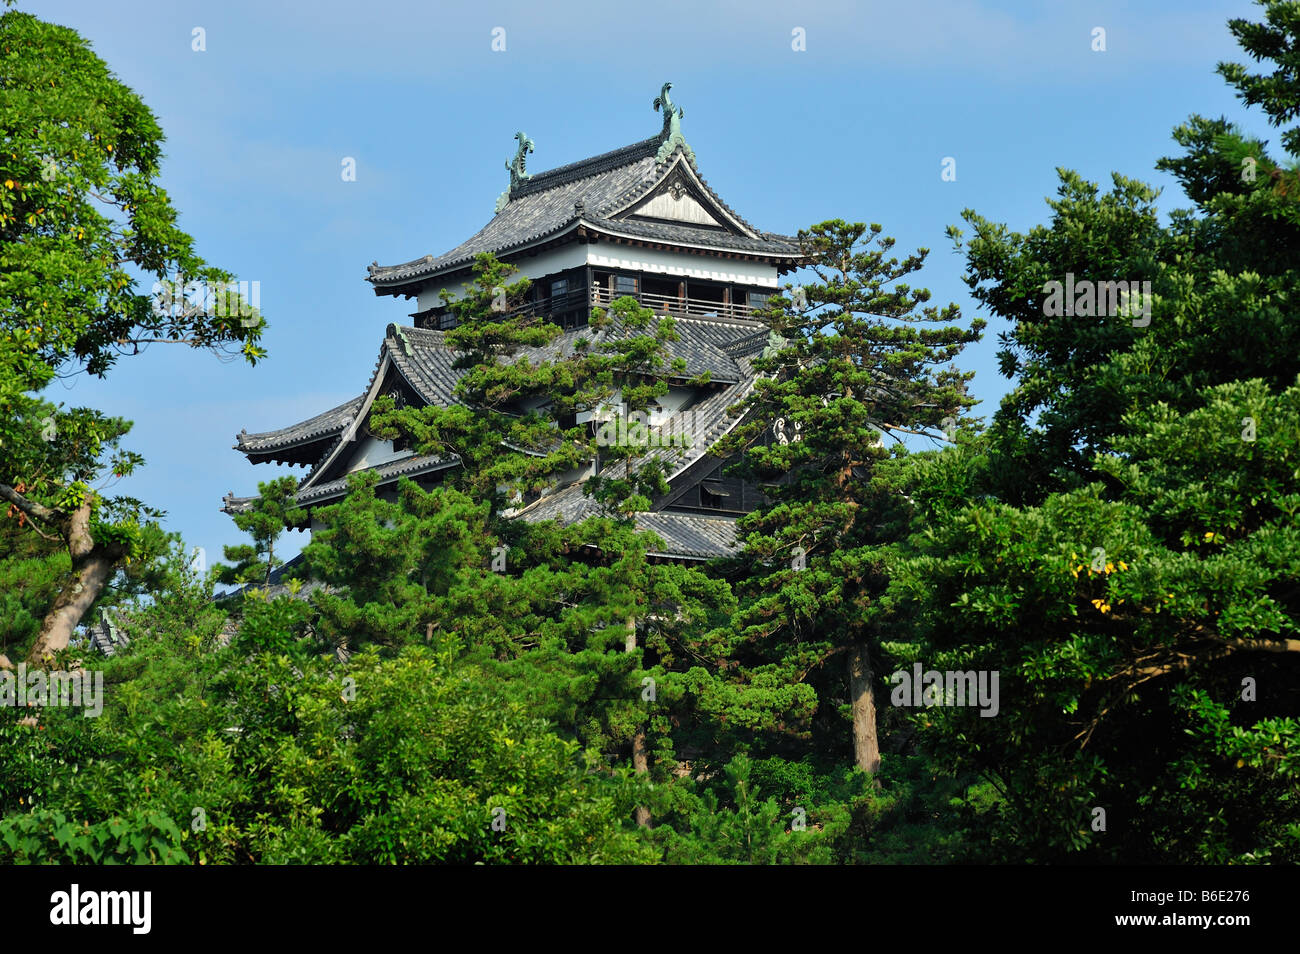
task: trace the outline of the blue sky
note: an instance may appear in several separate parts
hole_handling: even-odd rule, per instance
[[[301,469],[252,466],[230,447],[238,430],[263,431],[294,422],[356,396],[369,380],[387,322],[405,322],[415,302],[376,297],[365,280],[367,263],[391,264],[450,250],[489,221],[521,128],[537,143],[528,167],[534,173],[646,138],[662,125],[650,103],[668,80],[703,175],[731,206],[761,229],[788,233],[830,217],[881,223],[902,255],[921,245],[932,252],[917,284],[933,290],[932,304],[958,303],[967,318],[977,313],[960,280],[962,262],[943,233],[968,208],[1022,231],[1046,220],[1061,166],[1107,186],[1112,170],[1162,186],[1164,211],[1188,204],[1171,178],[1154,171],[1155,160],[1176,151],[1169,132],[1190,114],[1223,115],[1276,142],[1260,113],[1243,109],[1213,69],[1218,61],[1244,59],[1224,25],[1230,17],[1259,18],[1249,0],[1149,0],[1145,2],[920,0],[885,4],[818,2],[500,3],[356,2],[36,2],[20,0],[18,8],[77,30],[156,113],[167,136],[163,181],[201,255],[245,280],[260,282],[269,358],[254,369],[177,346],[157,346],[120,362],[106,381],[77,376],[50,389],[53,401],[93,406],[136,422],[126,445],[146,455],[148,466],[116,488],[169,511],[166,523],[214,560],[241,536],[219,507],[224,492],[254,493],[258,481]],[[976,415],[990,416],[1007,387],[994,362],[999,320],[959,364],[975,371]],[[956,181],[941,181],[943,157],[956,159]],[[345,156],[356,160],[356,182],[340,176]],[[1092,50],[1095,27],[1105,29],[1105,52]],[[491,50],[496,27],[505,29],[505,51]],[[206,51],[192,50],[194,28],[203,29]],[[806,50],[791,49],[796,28],[806,36]]]

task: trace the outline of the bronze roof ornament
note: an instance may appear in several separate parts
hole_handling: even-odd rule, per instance
[[[532,177],[526,170],[527,154],[533,152],[536,144],[522,131],[518,131],[514,137],[518,144],[514,159],[506,163],[506,168],[510,173],[510,187],[499,196],[495,208],[498,213],[509,203],[511,191]]]
[[[679,145],[694,163],[694,154],[683,137],[680,123],[685,111],[679,106],[673,103],[669,95],[672,85],[669,81],[662,86],[660,95],[653,101],[653,110],[658,111],[662,108],[664,121],[660,139],[660,146],[656,156],[656,162],[663,163]]]

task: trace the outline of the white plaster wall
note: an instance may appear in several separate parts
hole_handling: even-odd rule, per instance
[[[409,450],[395,451],[392,442],[378,440],[372,437],[367,437],[362,440],[359,453],[350,461],[347,472],[351,473],[369,467],[412,456]]]
[[[775,289],[779,284],[776,266],[759,263],[627,246],[604,242],[584,246],[588,251],[587,261],[595,267],[676,275],[712,281],[764,286]]]
[[[516,280],[521,276],[534,280],[568,269],[585,265],[587,261],[586,246],[577,243],[540,253],[535,258],[525,255],[512,263],[520,270],[512,279]],[[441,305],[440,290],[445,287],[458,299],[464,295],[463,287],[469,279],[456,279],[449,284],[447,280],[439,278],[426,285],[417,296],[419,311]]]
[[[774,289],[780,287],[776,266],[759,263],[619,245],[607,242],[575,244],[541,253],[535,257],[524,256],[514,262],[520,274],[534,280],[569,269],[589,264],[595,267],[628,271],[641,271],[728,283],[752,285]],[[464,280],[457,280],[450,287],[444,279],[438,279],[427,284],[417,296],[418,309],[423,310],[441,305],[440,290],[446,286],[456,299],[462,297]]]

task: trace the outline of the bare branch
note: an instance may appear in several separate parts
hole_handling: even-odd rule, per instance
[[[30,500],[7,485],[0,483],[0,496],[7,500],[31,517],[56,525],[62,521],[67,516],[60,512],[47,507],[37,502]]]

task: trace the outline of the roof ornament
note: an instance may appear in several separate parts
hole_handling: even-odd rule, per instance
[[[653,100],[653,107],[657,112],[662,108],[664,121],[660,139],[661,144],[656,157],[656,162],[663,163],[679,145],[694,163],[694,154],[683,137],[680,124],[685,112],[681,107],[673,103],[669,95],[672,85],[669,81],[662,85],[661,94]]]
[[[585,202],[581,197],[574,202],[574,212],[578,217],[582,217],[585,213],[586,209]]]
[[[767,345],[760,356],[763,359],[770,359],[776,357],[790,346],[791,342],[780,334],[774,329],[769,329]]]
[[[510,187],[499,196],[495,207],[498,214],[508,204],[511,192],[519,185],[532,177],[526,170],[526,155],[534,151],[535,143],[522,130],[515,134],[515,138],[518,144],[514,159],[506,164],[506,168],[510,173]]]
[[[392,336],[396,341],[401,352],[405,356],[411,356],[413,352],[411,344],[405,333],[403,328],[394,324],[390,324],[390,328],[392,332]]]

